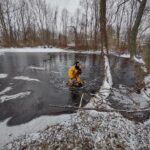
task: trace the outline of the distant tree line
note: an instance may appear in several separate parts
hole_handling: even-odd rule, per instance
[[[20,47],[29,46],[36,46],[41,45],[61,47],[69,47],[77,49],[91,49],[98,50],[96,49],[107,50],[111,49],[124,50],[130,50],[131,56],[135,55],[148,36],[146,34],[150,27],[150,4],[145,0],[80,0],[80,7],[76,10],[74,14],[70,14],[67,9],[60,10],[59,8],[48,5],[45,0],[0,0],[0,45],[4,47],[9,47],[16,46]]]

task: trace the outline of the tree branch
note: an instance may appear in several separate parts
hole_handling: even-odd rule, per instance
[[[122,5],[131,0],[123,0],[125,1],[121,3],[117,6],[117,10],[116,12],[117,14],[119,10]]]
[[[13,13],[21,9],[25,6],[25,3],[23,3],[23,5],[18,8],[17,8],[13,10],[9,12],[12,13]],[[4,13],[3,11],[3,14],[7,14],[8,12],[8,10],[7,9]]]
[[[141,3],[141,0],[136,0],[140,3]]]

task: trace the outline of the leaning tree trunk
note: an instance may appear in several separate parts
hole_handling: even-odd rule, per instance
[[[140,25],[142,17],[144,13],[145,5],[146,7],[147,0],[142,0],[140,3],[140,4],[136,18],[136,19],[133,26],[131,30],[130,38],[129,42],[130,41],[129,45],[130,51],[130,55],[132,59],[135,54],[136,56],[136,41],[138,33],[138,29]]]
[[[103,54],[103,48],[105,47],[108,54],[108,45],[107,38],[106,23],[106,0],[100,0],[100,29],[101,43],[101,50]]]

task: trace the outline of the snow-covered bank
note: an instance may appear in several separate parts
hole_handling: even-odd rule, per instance
[[[28,77],[24,76],[17,76],[12,79],[19,80],[32,81],[40,82],[40,80],[38,79]]]
[[[119,54],[114,51],[112,51],[108,52],[112,55],[123,58],[130,58],[130,54],[128,53]],[[145,63],[142,57],[140,56],[141,57],[137,56],[134,56],[133,59],[134,61],[140,64],[145,65]]]
[[[47,48],[37,47],[33,48],[28,47],[24,48],[6,48],[0,49],[0,52],[5,53],[9,52],[13,52],[26,53],[24,52],[29,53],[30,53],[37,52],[35,53],[42,52],[46,52],[50,53],[51,52],[56,52],[54,53],[59,52],[65,52],[65,50],[57,48]]]
[[[122,149],[126,150],[133,149],[131,150],[144,149],[150,149],[150,133],[149,135],[150,128],[150,124],[148,123],[145,125],[141,124],[137,124],[124,118],[120,114],[114,113],[98,113],[92,116],[86,112],[78,114],[79,115],[72,116],[72,121],[66,123],[56,124],[52,126],[49,126],[46,130],[37,132],[38,133],[27,134],[12,142],[5,146],[5,150],[9,149],[14,150],[23,148],[27,149],[58,149],[56,148],[65,149]]]
[[[44,130],[47,126],[59,123],[64,122],[70,119],[70,115],[62,115],[58,116],[43,116],[33,120],[28,123],[16,126],[12,126],[12,127],[7,126],[7,122],[10,120],[8,119],[2,122],[0,122],[0,136],[4,138],[1,138],[0,143],[0,149],[7,143],[15,139],[16,138],[20,137],[18,136],[23,136],[25,134],[29,134],[38,132],[40,130]]]
[[[0,53],[4,53],[3,54],[8,52],[15,53],[61,53],[59,52],[68,53],[76,53],[91,54],[101,54],[101,51],[97,50],[97,51],[90,50],[86,51],[77,50],[79,51],[65,49],[57,48],[47,48],[37,47],[33,48],[28,47],[24,48],[6,48],[0,49]]]
[[[7,78],[8,74],[2,73],[0,73],[0,79],[2,79]]]

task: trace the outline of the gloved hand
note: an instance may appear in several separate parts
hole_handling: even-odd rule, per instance
[[[76,83],[76,79],[74,78],[72,78],[72,85],[75,85]]]
[[[81,75],[82,73],[82,71],[79,67],[78,71],[78,75]]]

